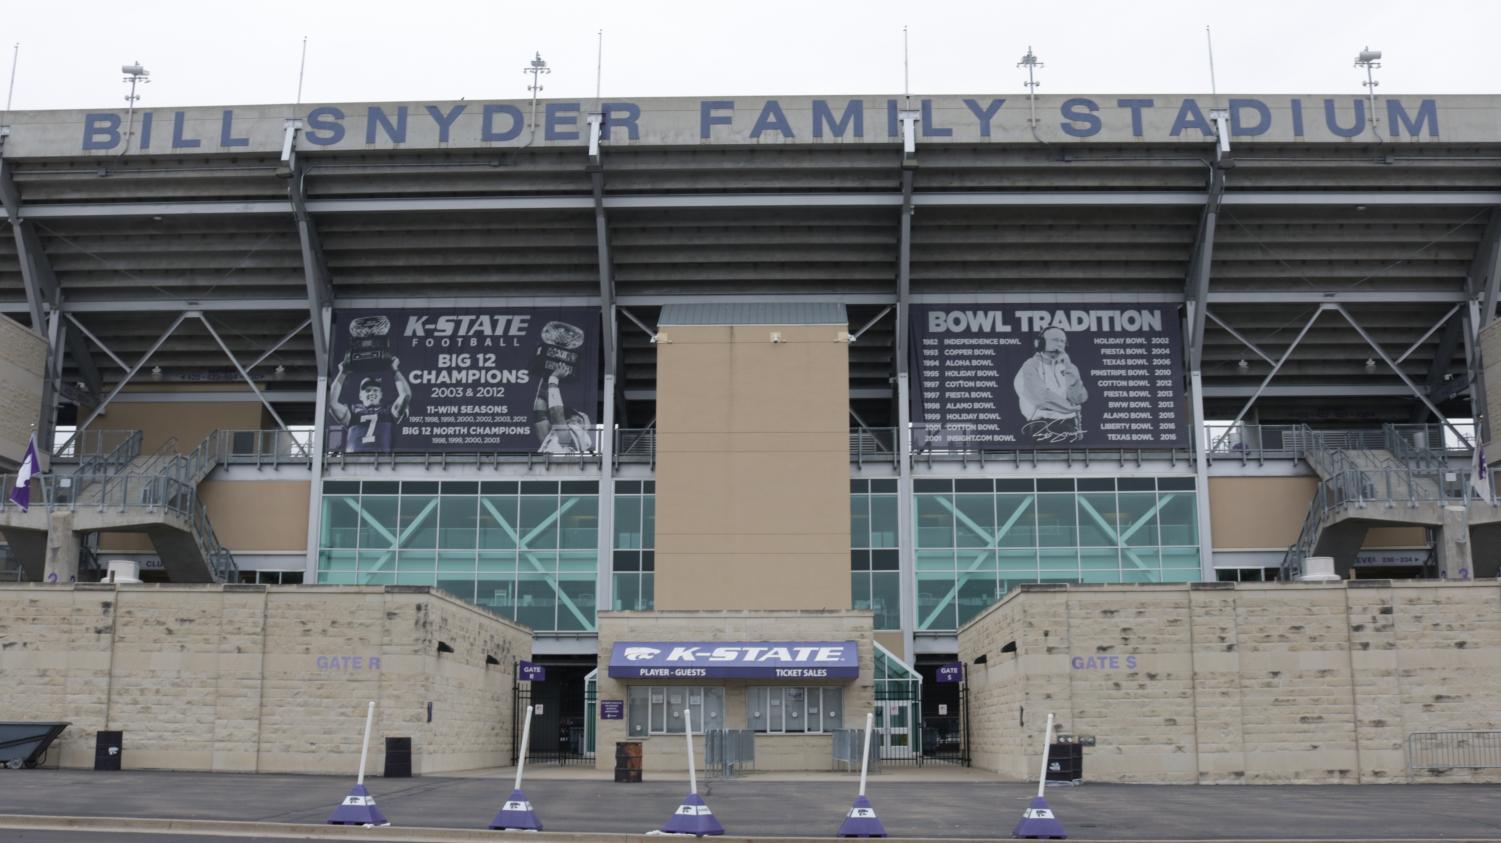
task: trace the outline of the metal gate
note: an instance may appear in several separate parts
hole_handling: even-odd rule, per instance
[[[528,763],[588,766],[594,766],[596,754],[590,720],[594,717],[597,688],[590,682],[584,688],[581,708],[576,711],[571,708],[566,712],[559,711],[557,717],[533,717]],[[513,686],[512,765],[518,762],[524,724],[524,711],[534,704],[531,683],[518,682]]]
[[[939,763],[966,766],[970,764],[967,686],[959,685],[957,711],[925,711],[919,682],[876,682],[875,697],[875,732],[873,739],[879,748],[879,757],[884,765],[917,765]]]

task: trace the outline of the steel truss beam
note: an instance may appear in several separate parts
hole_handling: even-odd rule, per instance
[[[1432,402],[1429,398],[1400,368],[1388,355],[1385,351],[1340,304],[1326,306],[1339,313],[1356,331],[1366,342],[1377,355],[1397,376],[1408,388],[1411,393],[1426,405],[1429,411],[1462,440],[1464,436],[1443,414]]]
[[[911,199],[914,207],[1204,207],[1208,196],[1203,191],[1006,191],[992,192],[924,193]],[[1358,205],[1392,207],[1481,207],[1501,204],[1501,191],[1228,191],[1221,204],[1238,207],[1330,207]],[[790,193],[756,194],[667,194],[605,197],[604,206],[608,210],[661,209],[832,207],[902,207],[904,200],[900,192]],[[309,200],[306,209],[313,214],[350,214],[408,212],[573,210],[590,213],[595,205],[591,195],[570,196],[490,196],[425,198],[417,197]],[[287,214],[286,202],[269,201],[143,202],[22,206],[19,213],[31,219],[47,219],[215,215],[220,216],[277,216]]]
[[[288,174],[288,194],[299,235],[307,294],[307,304],[314,345],[317,371],[328,372],[329,343],[323,326],[323,313],[332,307],[334,299],[332,284],[317,229],[308,207],[304,187],[306,168],[302,166],[296,144],[301,121],[287,121],[282,157],[282,171]]]

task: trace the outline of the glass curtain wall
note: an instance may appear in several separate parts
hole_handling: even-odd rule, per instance
[[[655,502],[653,481],[615,481],[614,525],[615,535],[612,565],[613,591],[613,611],[651,611],[654,607],[654,542]]]
[[[876,629],[900,630],[900,557],[898,541],[898,515],[897,480],[892,479],[851,480],[851,565],[852,609],[874,611]]]
[[[914,480],[915,561],[918,631],[952,632],[1020,582],[1140,583],[1197,581],[1200,577],[1194,478],[1140,478],[993,479]]]
[[[323,486],[317,582],[333,584],[390,584],[435,586],[540,632],[594,631],[598,533],[598,481],[326,481]]]

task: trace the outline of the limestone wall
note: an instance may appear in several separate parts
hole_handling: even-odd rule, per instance
[[[1365,783],[1408,780],[1406,741],[1411,732],[1501,729],[1501,584],[1493,582],[1358,581],[1325,585],[1236,584],[1226,583],[1126,587],[1024,586],[959,631],[960,656],[967,664],[971,711],[971,747],[975,765],[1017,778],[1035,777],[1046,715],[1055,712],[1060,733],[1096,738],[1085,750],[1085,778],[1097,781],[1195,783]],[[1426,769],[1413,771],[1412,780],[1501,781],[1501,770]]]
[[[731,729],[747,729],[746,697],[748,687],[798,684],[841,687],[844,728],[863,728],[866,714],[874,705],[874,645],[873,616],[870,612],[798,610],[739,611],[603,612],[598,614],[598,699],[627,701],[626,720],[598,720],[596,768],[603,770],[614,768],[616,741],[642,740],[644,769],[649,772],[686,772],[686,746],[682,734],[628,735],[629,711],[628,685],[699,686],[723,687],[725,692],[724,726]],[[857,641],[859,652],[859,678],[851,680],[793,682],[710,679],[693,681],[619,680],[607,676],[610,654],[616,641]],[[756,770],[828,770],[832,763],[832,737],[828,734],[756,734]],[[696,724],[695,757],[702,766],[704,754],[700,725]]]
[[[92,767],[96,731],[123,730],[125,768],[241,771],[354,773],[368,700],[378,702],[368,771],[382,772],[385,736],[412,737],[415,774],[509,764],[514,660],[530,655],[529,631],[444,594],[421,587],[106,585],[0,585],[0,720],[66,720],[72,722],[52,754],[63,767]],[[438,652],[440,640],[454,652]]]

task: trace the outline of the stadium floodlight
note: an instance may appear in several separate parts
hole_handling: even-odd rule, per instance
[[[524,74],[530,74],[532,78],[531,84],[526,88],[531,94],[531,107],[530,127],[531,139],[535,140],[536,122],[536,116],[538,97],[543,88],[540,82],[540,76],[552,73],[550,69],[537,51],[534,58],[523,71]]]
[[[1029,113],[1028,124],[1032,129],[1035,136],[1038,123],[1036,115],[1036,89],[1040,84],[1035,77],[1035,71],[1045,66],[1034,53],[1033,48],[1029,45],[1027,53],[1020,59],[1016,66],[1026,68],[1028,75],[1027,82],[1023,83],[1028,89]]]
[[[1359,53],[1355,62],[1356,66],[1369,65],[1380,67],[1379,62],[1382,57],[1382,52],[1378,50],[1372,50],[1367,47]]]
[[[1371,50],[1368,45],[1360,51],[1354,63],[1354,67],[1366,69],[1367,81],[1362,83],[1367,89],[1368,106],[1369,110],[1368,121],[1374,131],[1377,124],[1376,105],[1374,95],[1379,82],[1374,79],[1373,70],[1381,67],[1382,52],[1378,50]]]
[[[133,131],[133,113],[136,102],[140,99],[137,89],[138,84],[146,84],[150,83],[149,72],[137,61],[120,67],[124,75],[123,81],[130,83],[130,92],[125,98],[128,104],[127,124],[121,154],[128,152]]]

